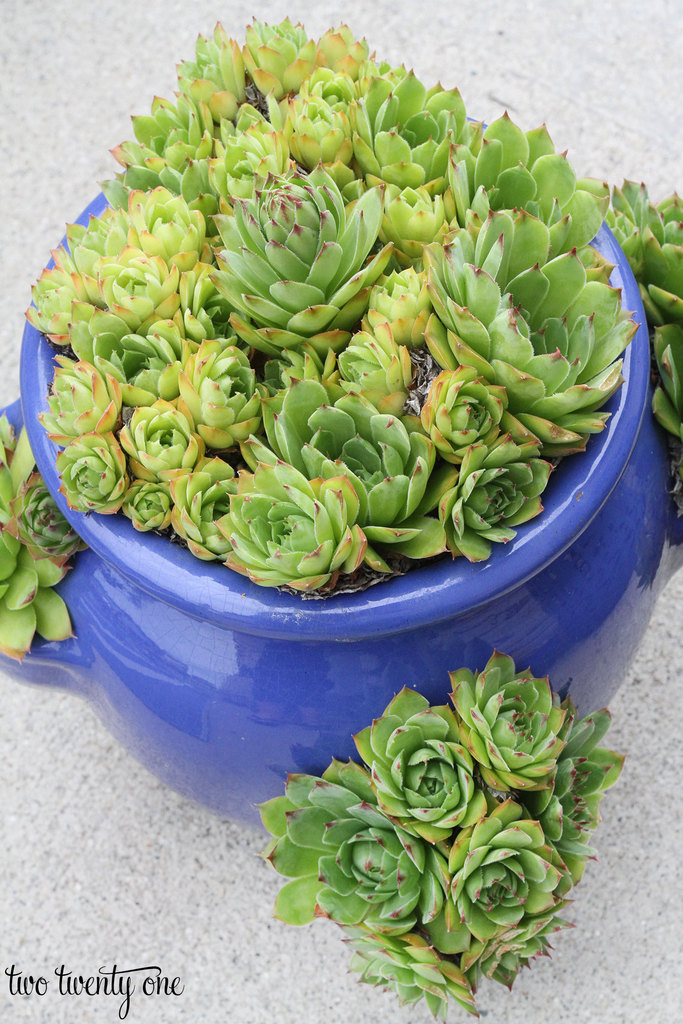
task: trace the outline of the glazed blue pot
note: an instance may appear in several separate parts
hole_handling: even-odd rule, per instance
[[[254,804],[282,792],[287,771],[321,773],[333,756],[344,759],[355,754],[351,736],[380,714],[395,692],[406,683],[441,704],[449,693],[448,671],[463,666],[482,668],[495,647],[538,675],[549,674],[553,687],[563,695],[570,691],[582,714],[606,704],[623,679],[644,632],[660,588],[682,560],[683,520],[677,520],[667,493],[669,484],[666,442],[650,416],[648,337],[642,326],[625,354],[625,383],[610,401],[608,427],[590,442],[586,452],[563,461],[544,494],[545,510],[505,546],[497,544],[490,560],[480,564],[446,558],[358,594],[314,601],[256,586],[217,563],[205,563],[159,536],[137,533],[123,516],[86,516],[69,510],[61,497],[55,466],[56,449],[38,424],[54,369],[54,350],[28,325],[23,338],[20,401],[39,469],[68,518],[89,545],[59,588],[70,609],[76,637],[60,644],[37,640],[21,666],[4,658],[4,666],[27,682],[63,687],[90,700],[106,726],[146,767],[179,791],[228,818],[251,823],[259,820]],[[645,323],[637,288],[614,237],[604,227],[597,238],[600,250],[616,267],[611,282],[624,290],[624,305]],[[100,196],[82,216],[101,213],[105,201]],[[21,415],[17,406],[10,411],[17,424]]]

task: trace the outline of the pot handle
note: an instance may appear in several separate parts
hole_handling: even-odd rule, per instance
[[[19,661],[0,653],[0,665],[5,672],[22,682],[53,686],[73,690],[82,690],[90,660],[76,636],[62,641],[46,641],[35,635],[29,654]],[[0,416],[4,413],[18,435],[23,424],[22,401],[18,399],[0,411]],[[81,560],[77,554],[65,580],[55,588],[61,593],[66,584],[69,590],[76,575],[83,578],[82,582],[86,584],[87,567],[80,565]],[[90,553],[81,551],[80,556]]]

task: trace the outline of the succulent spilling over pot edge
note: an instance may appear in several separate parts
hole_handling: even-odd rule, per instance
[[[179,68],[176,99],[155,99],[150,115],[134,118],[134,139],[115,148],[124,173],[104,186],[111,207],[86,226],[73,225],[34,289],[28,320],[60,351],[43,426],[56,444],[63,492],[73,510],[125,514],[137,529],[180,539],[198,559],[219,560],[257,583],[321,596],[361,588],[440,555],[482,561],[540,511],[551,469],[580,454],[606,423],[605,403],[621,384],[622,356],[636,327],[609,280],[612,267],[590,245],[610,204],[607,184],[577,177],[543,127],[525,133],[505,116],[487,126],[469,120],[457,89],[427,88],[409,71],[379,61],[343,26],[315,41],[288,21],[273,27],[253,22],[242,48],[219,26]],[[557,916],[584,870],[602,791],[617,779],[623,758],[597,746],[610,720],[604,710],[578,722],[572,705],[497,651],[481,672],[451,672],[453,711],[404,688],[376,721],[354,738],[364,765],[334,761],[323,777],[290,775],[285,795],[262,805],[263,824],[275,835],[267,856],[290,881],[281,891],[275,910],[291,924],[326,915],[343,924],[361,976],[443,1016],[449,995],[469,1012],[482,975],[510,985],[520,967],[549,950],[548,935],[567,924]],[[78,543],[36,475],[24,435],[17,445],[3,422],[0,510],[6,569],[0,589],[0,650],[21,659],[36,632],[50,640],[71,634],[67,611],[52,587]],[[607,216],[641,285],[660,379],[653,411],[672,439],[672,461],[680,489],[683,400],[683,225],[676,195],[654,207],[644,187],[626,181]]]

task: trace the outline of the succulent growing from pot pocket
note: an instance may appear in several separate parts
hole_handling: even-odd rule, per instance
[[[328,347],[339,348],[348,342],[351,329],[365,311],[370,287],[390,260],[390,244],[364,263],[377,239],[382,211],[381,189],[371,189],[346,210],[337,185],[320,167],[307,176],[271,177],[253,200],[236,203],[234,216],[219,217],[219,230],[226,249],[217,255],[220,269],[213,277],[217,287],[237,313],[231,316],[231,323],[242,340],[271,356],[286,348],[296,348],[307,340],[325,355]]]
[[[414,691],[404,687],[393,699],[382,714],[373,724],[354,736],[356,747],[371,771],[373,785],[381,810],[402,828],[433,843],[448,839],[456,830],[474,822],[486,813],[487,805],[482,791],[474,786],[472,757],[462,745],[454,713],[446,706],[431,707],[426,699]]]
[[[554,702],[548,679],[533,677],[529,671],[517,673],[512,658],[495,652],[483,670],[475,675],[467,669],[461,669],[450,676],[453,687],[452,697],[460,738],[478,764],[484,781],[497,791],[542,789],[550,787],[557,759],[565,743],[559,733],[567,713]]]
[[[622,769],[624,756],[597,745],[608,730],[611,718],[607,709],[601,709],[578,721],[573,703],[568,697],[561,706],[566,717],[558,735],[563,745],[558,755],[556,767],[548,787],[535,791],[526,791],[520,795],[520,800],[528,812],[538,819],[548,840],[552,845],[569,871],[574,886],[581,878],[588,858],[595,856],[595,851],[589,844],[590,834],[598,825],[600,818],[598,809],[604,791],[616,782]]]
[[[218,526],[233,546],[225,564],[263,586],[288,586],[295,590],[306,591],[318,589],[336,579],[337,573],[353,573],[365,559],[367,541],[358,523],[359,500],[349,480],[345,477],[309,481],[293,467],[278,460],[275,465],[259,464],[254,474],[241,474],[237,494],[231,498],[230,512],[218,521]]]
[[[24,429],[16,442],[13,429],[4,414],[0,418],[0,651],[11,658],[21,661],[30,648],[36,632],[47,640],[63,640],[73,635],[70,619],[64,600],[52,589],[66,574],[65,560],[81,543],[72,532],[34,469],[34,461]]]
[[[416,923],[431,920],[442,906],[447,881],[445,856],[393,823],[378,809],[368,773],[353,762],[344,764],[334,761],[322,778],[304,775],[289,775],[285,795],[260,806],[263,820],[275,837],[265,854],[277,871],[294,879],[279,891],[275,911],[277,916],[290,923],[301,924],[312,920],[316,914],[331,917],[340,924],[365,924],[373,930],[387,935],[408,933]]]
[[[463,554],[472,562],[489,558],[492,543],[506,543],[514,538],[516,527],[528,521],[542,511],[540,496],[546,486],[551,469],[551,464],[537,457],[538,447],[532,442],[518,446],[507,433],[498,437],[491,447],[479,442],[468,447],[461,462],[457,482],[440,500],[438,512],[446,531],[447,544],[453,555]]]
[[[344,927],[346,940],[354,953],[350,965],[351,970],[360,973],[362,981],[395,992],[401,1004],[413,1005],[423,999],[434,1017],[445,1023],[449,997],[470,1014],[477,1015],[469,981],[463,972],[451,959],[443,958],[424,937],[413,932],[402,936],[378,935],[363,927]]]

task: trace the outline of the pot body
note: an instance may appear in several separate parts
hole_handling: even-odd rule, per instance
[[[481,669],[495,647],[514,658],[518,668],[549,676],[554,690],[571,693],[582,714],[606,704],[623,679],[648,622],[658,592],[681,558],[683,527],[666,495],[669,485],[667,445],[648,412],[649,345],[645,329],[640,329],[625,358],[625,384],[611,400],[608,425],[583,454],[567,459],[544,495],[546,510],[482,565],[444,559],[362,593],[313,602],[256,586],[215,563],[203,563],[161,537],[136,534],[130,523],[118,516],[83,516],[67,509],[59,493],[54,449],[37,422],[53,375],[53,350],[28,326],[22,356],[22,404],[31,444],[46,483],[89,546],[59,588],[70,609],[76,637],[60,644],[37,641],[21,665],[2,659],[23,681],[67,687],[90,700],[109,729],[144,765],[173,787],[224,816],[247,823],[258,822],[256,803],[281,793],[287,771],[321,773],[333,758],[355,756],[352,735],[370,723],[404,684],[420,690],[434,703],[445,703],[450,689],[448,672],[463,666]],[[624,303],[644,323],[637,288],[615,242],[606,234],[600,248],[617,267],[612,282],[624,289]],[[18,424],[21,414],[17,404],[10,412]]]
[[[353,639],[300,639],[296,634],[271,636],[201,620],[138,587],[91,550],[82,553],[60,589],[71,611],[77,639],[60,644],[39,642],[21,666],[24,680],[62,685],[90,699],[107,727],[144,765],[176,789],[229,819],[257,823],[255,803],[281,793],[287,771],[321,773],[334,756],[343,760],[355,754],[351,736],[373,720],[404,683],[421,691],[433,702],[444,703],[450,688],[447,672],[463,665],[481,669],[495,647],[512,656],[520,669],[529,665],[535,674],[549,674],[555,690],[571,693],[582,714],[607,703],[624,677],[646,627],[657,596],[678,555],[668,543],[669,520],[661,497],[668,475],[666,447],[649,418],[644,420],[635,450],[615,490],[588,528],[542,571],[506,593],[461,614],[413,627],[408,617],[400,630]],[[430,595],[429,573],[422,572],[412,591],[416,607]],[[387,602],[399,580],[381,585]]]

